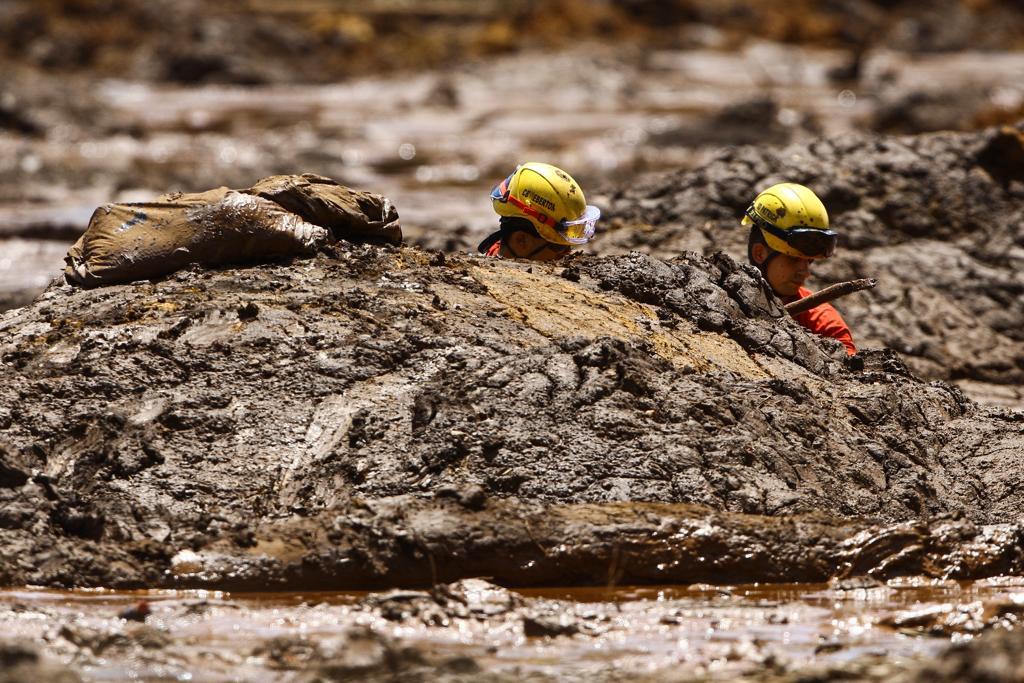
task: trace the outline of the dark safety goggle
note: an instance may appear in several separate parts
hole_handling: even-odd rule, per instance
[[[808,258],[818,258],[829,257],[834,253],[837,243],[838,233],[830,230],[824,230],[807,226],[782,229],[772,224],[756,214],[752,203],[745,213],[758,228],[782,240]]]
[[[573,220],[558,220],[528,205],[511,195],[510,184],[515,172],[493,188],[490,199],[510,203],[525,214],[534,218],[543,225],[548,225],[571,244],[585,244],[594,236],[596,224],[601,214],[597,206],[587,205],[582,216]]]

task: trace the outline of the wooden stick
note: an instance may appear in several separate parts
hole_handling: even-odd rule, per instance
[[[819,305],[828,302],[855,292],[873,288],[877,285],[877,278],[866,278],[838,283],[827,287],[806,297],[785,305],[785,309],[791,316],[795,316]]]

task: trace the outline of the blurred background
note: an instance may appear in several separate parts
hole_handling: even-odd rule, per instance
[[[60,270],[64,254],[98,205],[110,201],[141,201],[172,190],[197,191],[224,185],[243,188],[270,174],[312,172],[391,197],[402,215],[407,242],[445,250],[471,250],[496,224],[487,198],[490,188],[522,161],[544,160],[561,166],[578,178],[593,203],[648,174],[697,166],[725,145],[776,145],[853,130],[899,133],[974,129],[1024,118],[1024,3],[981,0],[791,0],[787,2],[708,0],[405,0],[1,0],[0,5],[0,310],[28,303]],[[629,247],[620,240],[593,246],[606,253]]]

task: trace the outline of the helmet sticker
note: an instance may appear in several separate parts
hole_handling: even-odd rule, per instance
[[[565,172],[561,170],[556,168],[554,171],[557,176],[564,181],[571,183],[571,179]]]

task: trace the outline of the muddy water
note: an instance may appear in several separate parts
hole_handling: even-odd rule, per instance
[[[528,674],[574,680],[632,677],[659,672],[727,679],[759,671],[794,672],[813,664],[842,666],[863,660],[884,659],[888,666],[907,666],[955,642],[971,638],[988,628],[1011,628],[1024,605],[1024,579],[996,579],[968,584],[906,579],[885,584],[713,586],[530,590],[515,594],[483,582],[466,582],[468,611],[458,614],[430,606],[429,594],[411,591],[384,593],[231,594],[205,591],[145,591],[141,592],[9,590],[0,593],[0,632],[13,639],[47,645],[47,652],[78,671],[84,680],[279,680],[283,670],[317,670],[341,641],[351,648],[353,633],[370,634],[389,650],[441,671],[457,668],[515,677]],[[117,616],[143,599],[151,610],[144,624]],[[373,656],[362,656],[357,666],[373,668]]]
[[[311,87],[183,88],[111,80],[87,87],[97,111],[94,121],[67,120],[37,139],[11,133],[0,134],[0,176],[10,180],[0,199],[0,289],[23,300],[58,270],[63,247],[50,243],[27,246],[9,238],[48,236],[62,246],[83,226],[94,206],[112,199],[137,200],[176,189],[199,190],[219,185],[244,186],[269,173],[317,172],[390,196],[400,208],[409,242],[449,249],[472,247],[495,223],[485,193],[520,160],[546,159],[571,169],[589,189],[647,171],[695,166],[722,145],[761,142],[780,144],[796,138],[872,127],[883,109],[892,127],[900,93],[917,92],[940,101],[916,108],[911,127],[970,125],[983,113],[992,118],[1020,108],[1024,98],[1024,54],[957,54],[919,57],[880,51],[866,54],[857,65],[855,81],[842,80],[853,59],[851,53],[753,42],[740,51],[715,50],[716,34],[708,32],[705,49],[669,52],[613,51],[593,46],[557,56],[525,54],[457,67],[448,72]]]

